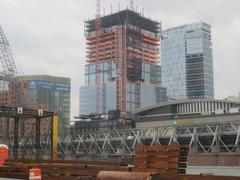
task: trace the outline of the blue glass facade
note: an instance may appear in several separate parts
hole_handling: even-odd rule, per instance
[[[127,111],[130,112],[137,108],[145,106],[150,105],[167,100],[166,89],[160,86],[161,80],[161,70],[160,66],[144,63],[142,63],[141,68],[141,82],[128,82],[126,95],[127,99]],[[116,110],[116,91],[116,80],[115,82],[116,74],[116,67],[113,61],[106,61],[100,64],[100,75],[101,79],[100,98],[100,109],[101,113],[106,113],[111,110]],[[85,86],[80,88],[80,114],[88,114],[96,112],[96,85],[95,87],[96,71],[95,64],[86,64],[85,67]]]
[[[184,99],[188,98],[191,99],[214,98],[213,66],[212,50],[211,35],[211,28],[208,24],[200,22],[169,29],[165,31],[161,46],[162,79],[163,86],[167,87],[167,91],[169,99]]]
[[[100,90],[100,109],[101,113],[106,113],[111,110],[115,110],[116,108],[116,83],[114,82],[111,82],[102,84]],[[80,114],[85,114],[96,113],[96,87],[94,86],[86,86],[80,88]]]

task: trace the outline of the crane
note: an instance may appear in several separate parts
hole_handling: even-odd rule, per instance
[[[26,98],[26,94],[24,86],[24,82],[23,80],[19,81],[17,81],[14,79],[18,74],[17,68],[11,50],[10,45],[3,30],[1,26],[0,27],[0,61],[2,69],[2,71],[0,77],[0,83],[1,81],[0,88],[0,92],[4,91],[8,91],[8,100],[7,105],[12,106],[25,106],[27,105]],[[2,102],[0,103],[6,105],[6,102]],[[11,88],[8,87],[12,86],[11,87]]]
[[[0,27],[0,59],[3,70],[1,77],[1,80],[5,81],[9,81],[11,77],[13,77],[17,72],[16,66],[11,52],[9,43],[5,35],[1,26]]]
[[[130,0],[130,9],[133,10],[134,10],[134,0]]]

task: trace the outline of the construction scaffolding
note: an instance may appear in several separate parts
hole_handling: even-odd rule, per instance
[[[85,34],[87,41],[87,62],[90,64],[95,64],[96,70],[96,95],[97,93],[96,102],[97,106],[96,110],[98,114],[100,101],[99,94],[100,84],[104,83],[99,75],[101,72],[100,63],[109,61],[113,61],[116,67],[116,77],[110,81],[116,81],[116,109],[121,111],[121,118],[123,125],[126,123],[126,118],[128,110],[127,105],[127,87],[128,83],[133,83],[138,84],[144,81],[142,77],[142,63],[157,65],[159,61],[159,44],[160,40],[161,24],[146,18],[135,12],[130,10],[125,10],[120,12],[102,17],[98,15],[96,19],[85,22]]]

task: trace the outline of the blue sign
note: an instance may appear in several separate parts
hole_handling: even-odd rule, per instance
[[[70,84],[60,83],[51,82],[45,81],[31,80],[33,81],[29,81],[28,84],[28,88],[36,89],[37,88],[49,89],[54,90],[66,91],[70,91]]]

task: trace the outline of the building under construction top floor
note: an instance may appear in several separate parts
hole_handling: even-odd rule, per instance
[[[101,28],[103,29],[107,28],[111,28],[114,26],[121,24],[125,24],[125,21],[127,24],[131,24],[133,26],[141,28],[143,30],[145,30],[156,34],[161,32],[160,23],[144,17],[138,13],[131,10],[124,10],[119,12],[105,16],[101,18]],[[88,33],[95,31],[96,31],[96,25],[95,27],[96,19],[94,19],[86,22],[86,27],[85,32]]]

